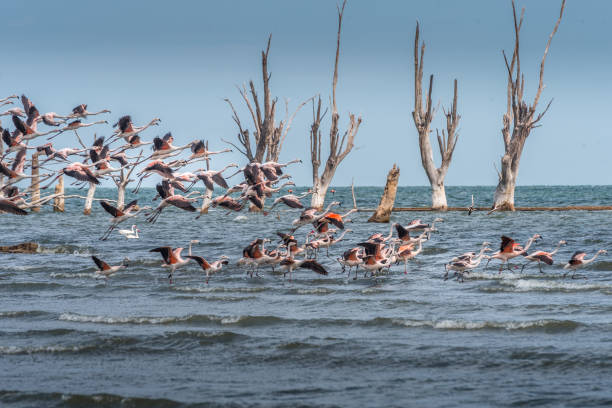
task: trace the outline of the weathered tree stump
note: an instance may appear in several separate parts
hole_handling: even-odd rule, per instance
[[[396,195],[398,182],[400,173],[400,169],[394,164],[392,169],[389,171],[384,191],[377,209],[373,215],[368,220],[368,222],[373,222],[386,223],[390,221],[390,216],[393,208]]]
[[[39,165],[38,154],[37,152],[32,155],[31,162],[31,172],[32,176],[34,176],[31,180],[31,191],[32,189],[31,198],[31,202],[35,203],[40,200],[40,190],[39,169]],[[40,206],[34,206],[30,208],[34,212],[40,212]]]
[[[92,205],[95,192],[97,185],[91,182],[89,188],[85,202],[84,213],[84,215],[90,215],[91,213]]]
[[[61,175],[58,180],[58,182],[55,188],[55,194],[60,194],[60,195],[54,198],[53,211],[56,212],[64,212],[65,210],[64,188],[64,184],[63,175]]]

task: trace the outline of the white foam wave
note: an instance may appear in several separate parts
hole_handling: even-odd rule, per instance
[[[73,346],[65,346],[56,345],[52,346],[25,347],[11,346],[0,346],[0,354],[7,355],[39,353],[77,352],[83,349],[85,347]]]
[[[531,321],[509,321],[505,322],[487,321],[477,321],[455,320],[450,319],[434,321],[427,321],[400,319],[393,319],[392,323],[409,327],[429,327],[442,330],[468,330],[491,329],[518,330],[542,328],[552,328],[556,327],[560,328],[564,327],[571,330],[578,326],[578,323],[571,321],[563,321],[559,320],[543,319]]]
[[[325,288],[315,288],[311,289],[297,289],[296,293],[299,294],[326,294],[333,293],[333,291]]]
[[[97,276],[96,274],[92,273],[51,273],[50,276],[52,278],[68,278],[66,279],[75,278],[96,278]]]
[[[510,286],[514,287],[518,291],[524,292],[536,290],[545,291],[588,291],[606,289],[612,288],[612,285],[580,282],[556,281],[544,280],[526,279],[528,280],[518,280],[514,282],[509,282]]]
[[[177,317],[116,317],[106,316],[84,315],[69,313],[64,313],[59,316],[59,320],[84,323],[122,324],[161,324],[184,321],[189,320],[193,316]]]

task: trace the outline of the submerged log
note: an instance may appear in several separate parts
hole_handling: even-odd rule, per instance
[[[37,253],[39,248],[39,244],[32,242],[21,243],[16,245],[8,246],[0,246],[0,252],[7,253],[22,253],[26,254]]]
[[[562,211],[612,211],[612,206],[566,206],[562,207],[515,207],[515,211],[529,212],[544,211],[555,211],[553,212]],[[431,207],[395,207],[390,211],[395,212],[427,212],[440,211],[439,209],[435,209]],[[465,207],[448,207],[446,211],[462,211],[467,212],[470,210]],[[481,211],[488,213],[491,209],[488,207],[477,207],[472,210]],[[359,208],[357,212],[373,212],[376,210],[372,208]]]
[[[63,175],[60,175],[58,182],[55,188],[55,193],[60,195],[55,198],[54,197],[53,211],[56,212],[63,212],[65,211],[64,188],[64,184]]]
[[[400,169],[394,164],[392,169],[389,171],[384,191],[378,207],[376,211],[368,220],[368,222],[375,222],[384,223],[389,222],[395,199],[397,190],[397,186],[400,173]]]

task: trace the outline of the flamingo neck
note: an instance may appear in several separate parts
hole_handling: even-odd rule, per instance
[[[562,244],[563,243],[559,242],[554,251],[550,252],[550,254],[551,256],[557,253],[559,250]]]

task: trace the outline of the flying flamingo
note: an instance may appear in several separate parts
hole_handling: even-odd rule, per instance
[[[509,260],[521,255],[527,255],[527,251],[534,241],[542,237],[538,234],[534,234],[527,242],[527,244],[524,249],[520,244],[517,243],[512,239],[506,236],[501,236],[501,243],[499,251],[490,256],[485,267],[485,270],[492,258],[501,260],[500,268],[498,273],[501,273],[503,265],[506,264],[507,270],[511,271],[509,263]]]
[[[317,212],[316,208],[308,208],[303,211],[298,219],[296,219],[291,223],[295,227],[294,231],[301,226],[318,221],[326,216],[330,209],[334,206],[340,205],[340,202],[336,201],[331,202],[323,212],[317,215],[316,212]]]
[[[37,131],[36,121],[31,122],[31,125],[24,122],[17,116],[13,114],[12,120],[16,128],[22,135],[22,140],[31,140],[37,137],[46,135],[52,133],[56,132],[56,130],[52,130],[45,132],[41,132],[43,133]]]
[[[139,237],[138,233],[141,231],[135,227],[137,226],[133,224],[131,229],[126,229],[118,230],[118,233],[123,236],[127,239],[138,239]]]
[[[4,116],[11,115],[21,117],[25,117],[27,116],[23,109],[22,109],[18,107],[13,107],[15,108],[8,109],[7,111],[0,113],[0,116]]]
[[[81,104],[72,109],[72,113],[69,117],[73,118],[77,117],[84,118],[88,116],[93,116],[105,113],[111,113],[111,111],[107,109],[104,109],[97,112],[88,112],[87,109],[87,104]]]
[[[218,151],[210,151],[206,150],[204,140],[200,140],[195,142],[190,146],[192,154],[190,156],[187,160],[188,162],[198,158],[208,158],[208,156],[228,152],[232,152],[232,150],[228,148]]]
[[[557,253],[561,246],[567,244],[567,242],[563,240],[560,240],[556,248],[552,252],[538,251],[534,252],[524,257],[526,260],[532,262],[537,262],[539,267],[540,273],[543,273],[542,268],[542,262],[548,265],[553,265],[553,256]],[[522,272],[524,268],[527,264],[523,264],[521,271]]]
[[[122,264],[114,266],[111,266],[97,257],[92,255],[91,257],[94,262],[97,265],[98,269],[95,274],[104,278],[107,279],[116,272],[120,270],[128,267],[128,263],[129,259],[125,258]]]
[[[82,163],[78,162],[73,162],[68,166],[64,168],[59,171],[57,176],[46,186],[41,188],[43,189],[47,188],[56,180],[63,174],[70,177],[74,178],[79,181],[87,182],[95,184],[100,184],[100,182],[91,171],[88,166]]]
[[[113,217],[109,220],[111,224],[107,230],[99,240],[106,240],[110,235],[113,230],[121,223],[137,215],[142,211],[146,209],[151,209],[151,207],[143,207],[136,210],[137,200],[134,200],[130,202],[121,210],[115,207],[106,201],[102,200],[100,204],[105,211],[109,213]]]
[[[189,255],[185,257],[196,261],[205,272],[206,274],[206,284],[210,283],[209,282],[209,277],[222,269],[223,265],[227,265],[229,262],[229,257],[223,255],[216,261],[209,263],[202,257],[198,256]]]
[[[47,139],[50,140],[58,136],[62,133],[66,131],[74,130],[75,131],[78,129],[93,126],[99,124],[105,124],[109,123],[105,120],[102,120],[89,123],[84,123],[83,124],[81,120],[74,120],[67,125],[61,129],[59,129],[57,134]]]
[[[18,215],[28,215],[28,212],[25,211],[12,201],[8,199],[0,198],[0,213],[8,213]]]
[[[0,161],[0,174],[6,175],[9,179],[7,185],[14,184],[24,179],[39,177],[40,176],[34,175],[28,175],[24,173],[24,168],[26,160],[26,150],[22,148],[17,154],[14,160],[10,169],[9,169],[5,163]],[[53,176],[49,174],[44,174],[40,177],[48,177]]]
[[[165,158],[170,156],[192,146],[193,142],[187,144],[182,146],[176,146],[172,145],[173,138],[171,133],[167,132],[162,138],[156,137],[153,142],[153,148],[154,152],[151,157],[158,158]]]
[[[172,249],[174,248],[168,246],[151,249],[149,252],[158,252],[162,255],[164,262],[162,265],[162,267],[172,268],[168,276],[169,282],[171,285],[172,283],[173,276],[177,268],[181,267],[189,263],[190,259],[185,259],[181,258],[181,253],[184,248],[181,247]],[[193,243],[197,243],[200,242],[196,240],[192,240],[189,244],[189,254],[191,257],[191,247]]]
[[[463,260],[453,261],[445,265],[445,271],[444,280],[448,280],[448,272],[451,270],[455,271],[454,276],[457,276],[457,279],[463,282],[465,273],[474,269],[480,264],[483,258],[489,256],[484,254],[484,251],[481,251],[477,257],[467,259]]]
[[[306,192],[298,196],[291,194],[287,194],[279,197],[275,199],[272,205],[269,210],[270,212],[276,206],[281,203],[291,208],[301,209],[305,208],[299,200],[312,193],[310,192]]]
[[[161,184],[157,184],[156,188],[162,200],[156,209],[148,215],[147,221],[154,224],[155,222],[163,210],[165,208],[171,205],[183,210],[195,213],[196,209],[192,204],[197,198],[190,199],[189,196],[197,192],[191,193],[185,196],[174,194],[174,189],[172,188],[167,180],[163,180]]]
[[[271,161],[266,162],[260,165],[259,167],[269,181],[276,181],[283,173],[282,168],[294,163],[301,163],[302,161],[298,159],[283,164]]]
[[[126,142],[130,142],[130,138],[134,136],[143,131],[149,127],[159,125],[161,119],[157,118],[153,118],[149,123],[143,126],[134,126],[130,115],[125,115],[120,118],[112,127],[119,127],[115,132],[115,136],[124,138]]]
[[[229,187],[225,179],[223,178],[222,173],[229,168],[234,167],[238,167],[238,165],[234,163],[230,163],[222,169],[217,171],[211,170],[206,171],[203,169],[199,169],[196,175],[198,179],[202,180],[207,189],[214,190],[214,183],[221,187],[227,190]]]
[[[329,275],[326,269],[314,259],[310,259],[296,260],[290,256],[283,259],[280,263],[282,269],[284,269],[285,273],[289,273],[289,279],[291,282],[292,276],[292,272],[298,268],[302,268],[309,269],[319,274],[324,275]]]
[[[575,277],[576,270],[589,264],[593,262],[599,255],[603,254],[607,254],[607,251],[602,249],[597,252],[591,259],[585,259],[586,253],[583,251],[578,251],[573,254],[571,258],[568,262],[564,267],[565,270],[573,270],[572,279],[576,278]],[[569,273],[567,272],[562,276],[564,277]]]

